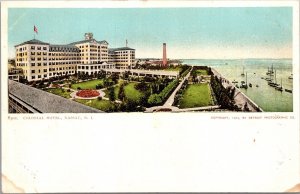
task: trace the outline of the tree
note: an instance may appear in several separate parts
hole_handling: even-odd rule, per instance
[[[108,90],[109,100],[111,101],[115,101],[115,96],[114,87],[109,87]]]
[[[118,97],[121,101],[124,101],[125,97],[124,85],[123,82],[120,86]]]

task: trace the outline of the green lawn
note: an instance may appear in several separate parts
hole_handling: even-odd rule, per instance
[[[119,85],[115,86],[114,87],[114,91],[116,99],[118,99],[118,95],[120,87]],[[104,98],[105,97],[109,98],[108,91],[109,90],[105,89],[103,91],[105,94]]]
[[[143,93],[135,89],[135,87],[134,86],[138,83],[132,82],[130,83],[129,83],[125,86],[124,87],[126,99],[127,97],[130,100],[135,101],[139,101],[141,97],[145,96],[144,95]],[[116,99],[118,99],[119,89],[120,91],[120,85],[118,85],[114,87],[114,90]],[[103,96],[108,98],[108,92],[106,88],[105,90],[102,91],[105,93],[105,96]]]
[[[211,92],[208,84],[206,83],[204,84],[198,84],[188,85],[186,90],[184,91],[183,98],[179,103],[179,108],[189,108],[198,107],[214,105],[211,103],[213,103],[211,97]]]
[[[196,72],[198,76],[201,75],[208,75],[208,74],[207,70],[196,70]]]
[[[107,100],[101,100],[95,99],[89,100],[79,99],[74,100],[78,102],[94,108],[104,111],[108,111],[114,109],[115,105],[111,102]]]
[[[141,97],[145,96],[144,95],[143,93],[135,89],[134,86],[138,83],[131,83],[127,84],[124,88],[125,94],[128,99],[134,101],[139,101]]]
[[[49,89],[47,89],[43,90],[53,94],[58,95],[65,98],[71,98],[70,93],[71,95],[72,91],[68,92],[67,93],[67,89],[53,88]]]
[[[82,89],[96,89],[96,85],[99,84],[103,84],[103,79],[99,79],[95,80],[92,80],[79,83],[73,84],[72,83],[71,88],[76,89],[76,91],[79,86]]]

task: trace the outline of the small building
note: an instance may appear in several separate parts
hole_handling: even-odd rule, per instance
[[[135,49],[134,49],[127,47],[123,47],[119,48],[109,49],[109,58],[108,62],[116,65],[116,68],[123,69],[130,69],[135,63]]]

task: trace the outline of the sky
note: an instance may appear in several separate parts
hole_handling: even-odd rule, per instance
[[[81,8],[58,8],[54,9],[46,8],[9,8],[8,17],[8,35],[9,57],[15,57],[14,45],[30,40],[34,38],[33,26],[37,26],[38,34],[34,35],[36,39],[53,44],[66,44],[84,39],[84,33],[92,32],[96,40],[107,40],[110,48],[123,47],[128,39],[128,46],[136,49],[136,58],[162,57],[162,44],[167,43],[167,57],[177,59],[209,59],[252,58],[292,58],[292,7],[250,7],[246,8],[236,7],[229,8],[223,7],[210,8],[200,7],[198,8]]]

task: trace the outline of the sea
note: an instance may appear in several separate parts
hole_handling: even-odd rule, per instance
[[[285,89],[293,90],[293,79],[289,79],[289,77],[293,72],[293,66],[292,59],[227,59],[222,60],[216,59],[181,59],[182,63],[197,66],[209,66],[215,69],[226,78],[230,81],[238,81],[238,85],[240,85],[242,81],[246,81],[246,73],[247,75],[247,84],[251,83],[253,87],[248,87],[248,89],[240,88],[240,90],[252,100],[260,107],[266,112],[293,112],[293,93],[286,92]],[[273,66],[274,73],[276,69],[276,80],[278,84],[282,83],[282,87],[284,88],[282,92],[277,90],[273,87],[269,86],[267,81],[262,78],[270,78],[270,76],[266,74],[268,70]],[[240,75],[244,72],[245,76]],[[275,79],[275,74],[272,78]]]

